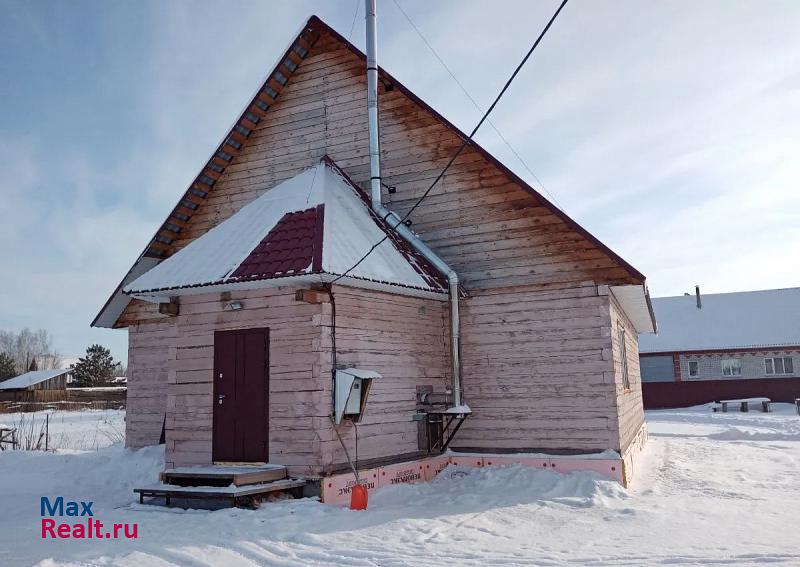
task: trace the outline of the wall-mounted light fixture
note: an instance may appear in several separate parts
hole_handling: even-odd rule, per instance
[[[237,300],[233,300],[228,303],[227,306],[230,310],[237,311],[243,309],[244,306],[243,302]]]

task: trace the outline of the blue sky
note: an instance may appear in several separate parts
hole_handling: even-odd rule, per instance
[[[491,118],[564,210],[647,275],[653,296],[681,294],[698,282],[707,293],[800,285],[797,250],[800,245],[800,128],[800,42],[795,25],[800,19],[800,4],[793,2],[581,2],[573,0]],[[4,174],[0,181],[0,328],[16,330],[25,326],[49,329],[61,354],[77,356],[93,341],[109,345],[118,357],[125,358],[126,332],[89,329],[91,320],[305,19],[314,12],[348,36],[356,6],[360,9],[351,39],[363,46],[363,0],[315,2],[0,2],[0,165]],[[398,0],[481,106],[487,105],[554,9],[556,2],[487,2]],[[429,52],[391,0],[379,0],[380,63],[462,128],[469,131],[480,115]],[[481,142],[523,177],[540,186],[489,127],[477,136]]]

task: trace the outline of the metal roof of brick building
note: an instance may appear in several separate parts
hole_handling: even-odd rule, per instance
[[[673,297],[653,298],[652,302],[659,328],[656,335],[639,335],[640,353],[672,352],[773,347],[800,346],[800,287],[770,290],[714,294],[701,294],[701,308],[697,307],[695,294]]]

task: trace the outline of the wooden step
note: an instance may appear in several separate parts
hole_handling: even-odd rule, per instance
[[[232,485],[219,487],[213,486],[178,486],[161,483],[155,485],[134,489],[135,493],[139,494],[140,503],[144,503],[144,497],[159,498],[164,498],[167,506],[171,504],[171,499],[192,499],[217,500],[236,506],[243,505],[256,506],[261,499],[270,493],[281,492],[290,492],[296,497],[302,497],[302,489],[306,484],[305,479],[283,479],[271,482],[239,486]]]
[[[162,483],[180,487],[224,487],[232,485],[237,487],[267,483],[284,479],[288,477],[286,467],[281,465],[267,464],[265,465],[217,465],[182,467],[165,470],[160,476]]]

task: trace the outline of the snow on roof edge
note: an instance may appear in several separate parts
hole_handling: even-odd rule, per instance
[[[6,380],[0,383],[0,390],[23,389],[70,372],[70,368],[65,369],[45,370],[27,372],[23,374]]]

